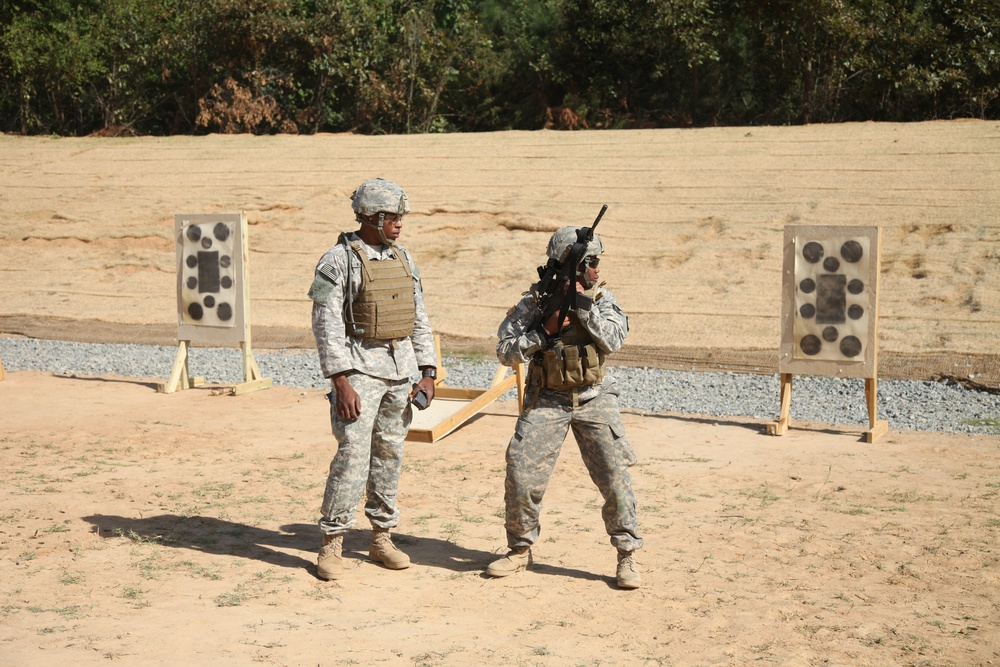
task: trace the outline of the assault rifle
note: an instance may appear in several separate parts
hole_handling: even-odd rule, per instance
[[[604,204],[591,227],[582,227],[577,230],[577,238],[562,264],[551,257],[546,264],[537,268],[540,279],[538,285],[538,297],[542,313],[541,318],[537,326],[541,328],[551,315],[558,311],[559,315],[558,322],[563,322],[569,311],[577,307],[577,292],[575,286],[577,268],[585,258],[587,246],[593,239],[594,233],[609,205]]]

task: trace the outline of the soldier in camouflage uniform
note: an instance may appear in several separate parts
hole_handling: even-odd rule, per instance
[[[624,589],[637,589],[642,582],[633,553],[643,545],[638,532],[636,505],[629,469],[637,460],[624,432],[617,401],[619,393],[611,378],[605,375],[605,356],[621,348],[628,331],[627,317],[611,293],[599,280],[599,256],[604,250],[600,237],[594,236],[585,248],[584,257],[575,272],[576,304],[559,323],[560,309],[545,318],[537,282],[507,314],[498,331],[497,358],[506,365],[529,363],[525,403],[506,452],[505,524],[509,554],[487,566],[487,575],[500,578],[524,570],[532,563],[531,546],[539,539],[541,502],[568,430],[572,429],[586,467],[604,499],[602,515],[611,544],[618,548],[617,585]],[[576,227],[563,227],[552,236],[546,252],[557,268],[570,259],[570,247],[579,242]]]
[[[357,232],[342,234],[335,245],[318,262],[309,295],[313,302],[312,325],[323,374],[331,379],[331,421],[338,448],[330,466],[318,525],[324,535],[317,566],[319,577],[328,581],[343,576],[342,537],[355,523],[355,511],[363,495],[367,498],[363,509],[373,528],[370,557],[391,569],[403,569],[411,565],[408,556],[393,545],[389,531],[398,524],[400,515],[396,502],[405,438],[412,416],[410,401],[420,390],[433,400],[436,374],[436,350],[424,304],[419,271],[409,252],[395,243],[401,232],[403,215],[410,210],[406,193],[396,184],[379,178],[364,182],[352,195],[352,208],[361,227]],[[410,383],[416,375],[422,376],[414,387]]]

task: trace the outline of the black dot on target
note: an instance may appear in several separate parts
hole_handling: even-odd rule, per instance
[[[832,342],[836,341],[839,336],[839,333],[836,327],[832,326],[826,326],[822,332],[822,336],[824,340],[828,342]]]
[[[219,222],[214,226],[213,230],[213,234],[218,241],[223,242],[228,238],[230,232],[228,227],[225,223]]]
[[[849,240],[842,245],[840,252],[842,258],[849,263],[856,263],[863,257],[863,249],[860,243],[853,240]]]
[[[231,257],[227,255],[224,255],[220,257],[219,263],[222,268],[228,268],[232,262]]]
[[[198,263],[197,259],[195,255],[188,255],[185,261],[186,265],[190,268],[196,267]]]
[[[808,294],[812,293],[815,289],[816,285],[815,281],[810,278],[806,278],[799,283],[799,287],[802,292]]]
[[[823,263],[823,266],[826,271],[833,273],[837,271],[840,267],[840,261],[836,258],[831,256],[826,258]]]
[[[212,295],[207,295],[204,299],[204,306],[207,308],[213,308],[215,305],[215,299]]]
[[[201,246],[206,249],[212,248],[213,242],[211,237],[206,236],[201,239]]]
[[[811,263],[815,263],[822,259],[824,252],[822,245],[816,242],[809,242],[804,247],[802,253],[804,258]]]
[[[204,314],[201,304],[197,303],[191,303],[188,307],[188,313],[192,319],[197,320],[201,320]]]
[[[186,234],[189,240],[193,242],[197,242],[201,237],[201,231],[200,227],[196,225],[192,225],[187,228]]]
[[[233,279],[228,276],[223,276],[220,282],[222,288],[226,289],[230,289],[233,284]]]
[[[818,354],[822,346],[822,344],[818,337],[812,334],[808,334],[801,339],[800,343],[800,347],[805,354],[811,356]]]
[[[840,350],[843,355],[847,357],[852,358],[860,354],[862,347],[861,341],[856,336],[847,336],[840,342]]]
[[[848,317],[854,320],[859,320],[864,314],[864,309],[861,305],[854,304],[849,307],[847,311]]]
[[[186,285],[188,289],[195,289],[197,286],[197,278],[193,276],[187,277]]]
[[[806,303],[801,306],[799,310],[801,316],[807,319],[811,318],[816,314],[816,309],[814,305],[810,303]]]
[[[217,311],[217,315],[219,319],[223,321],[227,321],[231,319],[233,315],[232,307],[229,303],[223,302],[218,305]]]
[[[848,283],[847,288],[850,293],[855,295],[859,294],[864,291],[864,284],[861,280],[857,279],[853,279]]]

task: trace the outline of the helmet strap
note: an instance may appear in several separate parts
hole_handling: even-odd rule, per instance
[[[357,219],[364,225],[374,228],[378,233],[381,242],[385,245],[391,246],[395,244],[387,238],[384,231],[384,221],[385,213],[380,211],[378,214],[377,220],[373,222],[366,220],[360,213],[356,215]]]

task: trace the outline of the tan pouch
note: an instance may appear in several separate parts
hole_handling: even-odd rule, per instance
[[[584,384],[584,370],[580,354],[580,347],[574,345],[563,348],[565,364],[565,384],[572,386],[580,386]]]
[[[604,374],[603,355],[594,345],[587,345],[582,348],[583,354],[582,362],[583,368],[583,384],[588,386],[602,382]]]
[[[548,388],[559,388],[565,384],[564,363],[562,355],[563,348],[553,348],[543,352],[542,359],[544,370],[544,386]]]

